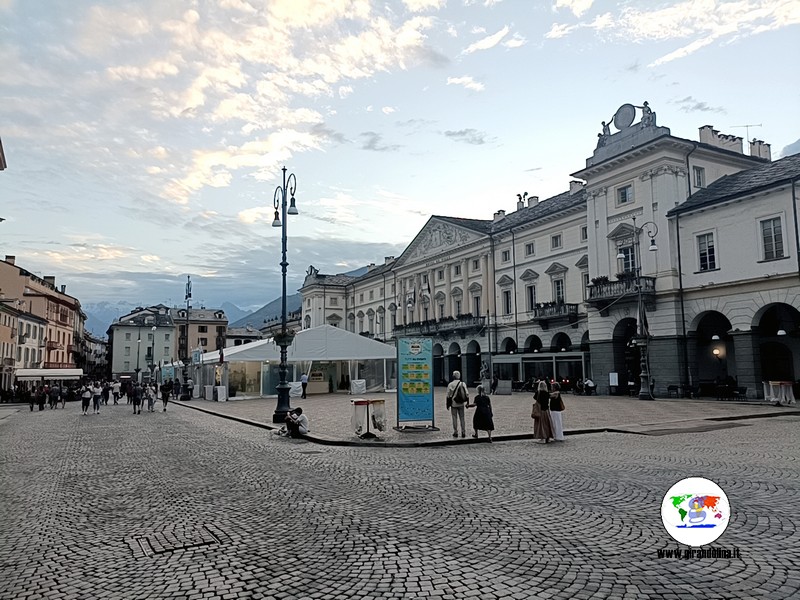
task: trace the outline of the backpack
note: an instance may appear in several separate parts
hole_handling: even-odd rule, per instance
[[[453,402],[460,404],[468,402],[468,396],[465,384],[460,381],[454,392],[453,397]]]

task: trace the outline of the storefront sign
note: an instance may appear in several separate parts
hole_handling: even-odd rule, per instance
[[[398,343],[398,361],[399,373],[397,422],[420,421],[434,421],[434,407],[432,355],[433,338],[419,337],[412,338],[399,338]]]

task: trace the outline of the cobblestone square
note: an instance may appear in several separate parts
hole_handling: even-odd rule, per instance
[[[76,403],[61,411],[4,410],[0,416],[0,599],[142,598],[442,598],[795,598],[800,594],[797,503],[800,474],[796,414],[736,421],[738,427],[664,435],[597,433],[570,436],[565,443],[544,445],[527,440],[412,448],[340,447],[279,438],[265,430],[176,405],[167,412],[133,414],[126,405],[104,407],[100,415],[82,416]],[[662,527],[659,506],[670,485],[687,476],[708,476],[726,491],[733,511],[729,528],[714,546],[741,549],[741,559],[659,559],[657,550],[676,547]]]

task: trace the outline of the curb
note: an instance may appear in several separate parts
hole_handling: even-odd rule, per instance
[[[480,444],[487,443],[485,438],[475,439],[471,437],[467,438],[412,442],[395,442],[334,439],[307,434],[299,439],[326,446],[391,448],[440,447],[451,445]],[[255,421],[234,415],[230,415],[216,412],[203,407],[195,406],[183,402],[178,405],[208,414],[270,431],[277,431],[279,426]],[[784,412],[778,412],[770,414],[740,415],[725,417],[713,417],[702,420],[716,422],[768,418],[791,415],[800,417],[800,410],[792,410]],[[590,428],[568,430],[564,432],[565,436],[582,435],[600,433],[612,433],[632,435],[644,435],[640,432],[627,431],[613,426]],[[534,439],[533,433],[519,433],[494,436],[493,441],[509,441],[530,440]]]

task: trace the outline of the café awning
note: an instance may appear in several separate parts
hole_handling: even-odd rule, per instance
[[[36,380],[78,380],[82,378],[84,374],[82,369],[51,369],[44,368],[40,369],[16,369],[15,376],[16,380],[23,380],[27,381]]]

